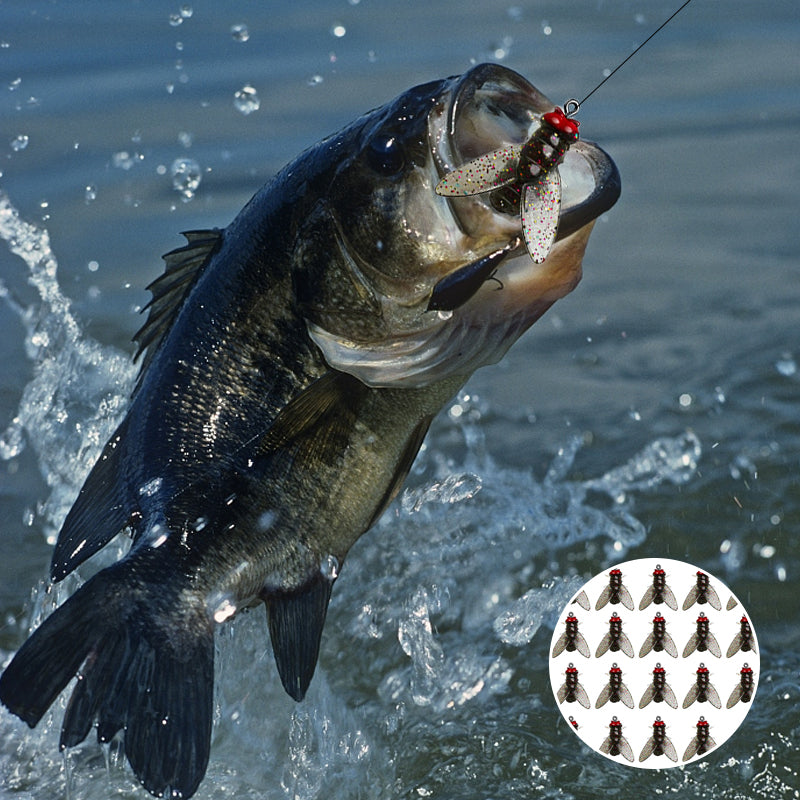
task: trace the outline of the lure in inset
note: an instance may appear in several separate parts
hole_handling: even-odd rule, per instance
[[[727,605],[726,606],[726,610],[730,611],[731,610],[739,603],[733,595],[729,598]]]
[[[634,755],[630,745],[622,733],[622,723],[614,715],[609,725],[609,733],[607,737],[600,746],[600,751],[606,754],[614,756],[621,755],[630,762],[634,762]]]
[[[718,596],[714,588],[710,584],[709,576],[705,572],[697,571],[696,576],[696,582],[685,598],[683,605],[683,610],[688,610],[694,603],[703,604],[707,603],[717,610],[721,610],[721,604]]]
[[[570,613],[565,620],[565,630],[559,638],[553,649],[552,657],[556,657],[564,651],[571,652],[576,651],[588,659],[591,655],[588,645],[585,639],[578,629],[578,619],[574,615]]]
[[[609,602],[613,605],[621,603],[630,610],[634,610],[634,605],[629,592],[622,582],[622,574],[621,570],[614,568],[609,573],[609,582],[600,595],[596,604],[595,610],[601,609]]]
[[[701,614],[697,619],[697,626],[696,631],[690,638],[685,647],[682,655],[685,658],[695,651],[703,652],[707,651],[716,657],[721,658],[721,650],[714,636],[710,631],[709,626],[709,620],[705,615]]]
[[[666,732],[666,725],[659,715],[653,723],[653,730],[652,735],[643,748],[639,757],[639,762],[643,762],[652,755],[660,756],[665,755],[672,761],[677,762],[678,758],[677,753],[673,745]]]
[[[726,654],[726,658],[730,658],[740,650],[746,652],[756,652],[755,641],[752,629],[746,617],[742,616],[740,623],[740,631],[736,635],[730,644]]]
[[[721,708],[721,701],[714,687],[710,682],[710,674],[708,668],[701,662],[696,672],[696,680],[687,694],[683,702],[683,709],[687,708],[695,702],[708,702],[716,708]]]
[[[677,602],[673,593],[666,582],[666,572],[657,564],[653,572],[652,584],[648,588],[640,601],[639,610],[643,610],[652,603],[659,605],[663,603],[673,610],[677,610]]]
[[[544,262],[557,235],[561,200],[561,181],[558,169],[568,149],[579,137],[577,121],[569,118],[579,110],[577,101],[569,101],[565,107],[567,111],[557,108],[542,115],[539,126],[524,144],[505,147],[475,159],[448,173],[436,186],[436,193],[443,196],[468,196],[491,192],[490,201],[496,210],[510,214],[521,213],[522,230],[528,252],[535,263]]]
[[[753,698],[754,680],[754,676],[752,668],[745,662],[740,672],[740,681],[734,688],[727,702],[726,708],[730,709],[739,702],[749,703]]]
[[[653,670],[653,678],[651,683],[644,692],[639,704],[640,709],[646,707],[651,701],[656,702],[665,702],[675,710],[678,706],[677,701],[673,692],[666,680],[666,671],[659,662]]]
[[[565,681],[558,691],[557,698],[559,703],[568,702],[566,703],[577,702],[585,708],[590,708],[590,702],[587,694],[579,681],[578,669],[571,662],[565,671]]]
[[[674,641],[666,630],[666,619],[657,612],[653,620],[653,630],[646,638],[639,652],[639,657],[643,658],[652,650],[656,652],[665,652],[672,657],[676,658],[678,654]]]
[[[687,761],[697,755],[701,755],[716,747],[716,743],[710,735],[710,727],[708,721],[701,715],[696,725],[696,734],[688,746],[683,757],[683,761]]]
[[[609,671],[609,681],[599,695],[596,703],[595,708],[600,708],[607,702],[621,702],[629,708],[634,708],[634,703],[630,692],[623,682],[622,677],[622,671],[615,661]]]
[[[633,648],[629,639],[622,629],[622,620],[615,612],[609,620],[609,630],[604,636],[597,648],[595,656],[600,657],[607,651],[617,652],[620,651],[629,657],[634,658],[634,653]]]

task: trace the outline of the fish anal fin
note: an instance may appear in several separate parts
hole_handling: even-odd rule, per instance
[[[303,699],[314,673],[319,653],[321,637],[333,583],[320,574],[298,590],[286,592],[265,592],[262,596],[266,604],[270,635],[275,659],[281,681],[287,693],[298,702]]]
[[[149,284],[148,288],[152,294],[152,299],[143,310],[149,310],[148,319],[133,337],[138,346],[134,361],[146,351],[142,364],[140,375],[145,372],[162,339],[170,328],[175,316],[199,275],[221,244],[224,233],[219,229],[183,231],[187,244],[164,254],[165,272]]]
[[[108,543],[129,521],[138,508],[122,480],[120,466],[127,429],[127,417],[120,425],[103,450],[85,482],[61,529],[53,554],[51,564],[51,579],[59,581]]]

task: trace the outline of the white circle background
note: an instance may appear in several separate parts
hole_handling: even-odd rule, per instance
[[[617,763],[649,769],[658,769],[692,763],[720,747],[740,726],[751,706],[756,692],[760,669],[759,649],[752,620],[742,604],[722,582],[710,573],[690,564],[666,558],[645,558],[610,567],[590,580],[573,596],[560,615],[550,646],[550,678],[557,705],[571,729],[592,749]],[[650,737],[657,715],[665,722],[667,734],[679,758],[675,763],[665,755],[652,755],[641,763],[638,758]],[[652,651],[639,659],[640,648],[652,630],[656,612],[666,619],[666,630],[673,640],[678,653],[676,659],[664,651]],[[631,694],[634,706],[631,710],[621,702],[608,702],[598,709],[596,703],[609,678],[609,671],[615,662],[622,670],[623,682]],[[622,620],[622,629],[632,644],[634,657],[608,650],[599,657],[594,656],[609,627],[609,620],[615,612]],[[719,696],[721,708],[717,709],[709,702],[694,702],[685,710],[682,703],[696,681],[697,670],[702,662],[709,669],[711,683]],[[673,691],[678,706],[675,710],[665,702],[652,701],[641,710],[638,704],[653,679],[653,670],[658,662],[666,671],[666,681]],[[657,565],[666,571],[666,584],[673,592],[678,608],[675,612],[665,604],[652,603],[640,611],[639,605],[653,578]],[[684,648],[696,630],[698,617],[702,612],[709,620],[709,628],[722,651],[718,659],[708,650],[683,657]],[[577,651],[563,651],[553,658],[554,647],[565,630],[565,619],[573,613],[579,620],[578,628],[588,644],[591,656],[587,659]],[[609,571],[620,568],[623,584],[630,594],[634,607],[632,612],[621,603],[596,609],[597,600],[609,582]],[[558,691],[565,681],[565,671],[571,662],[579,670],[579,682],[589,696],[590,708],[585,708],[577,702],[558,702]],[[707,574],[722,607],[718,612],[708,603],[694,605],[683,611],[684,600],[695,585],[698,570]],[[609,724],[615,715],[623,725],[623,735],[630,745],[634,758],[632,763],[621,755],[611,756],[599,750],[609,733]],[[683,760],[683,756],[696,734],[697,723],[702,715],[709,724],[709,734],[716,744],[704,754]],[[740,682],[741,669],[746,663],[753,671],[753,687],[750,702],[739,701],[730,709],[726,707],[732,692]],[[746,616],[753,631],[755,651],[739,651],[727,658],[728,647],[739,633],[741,616]],[[576,601],[582,590],[587,594],[591,609],[585,610]]]

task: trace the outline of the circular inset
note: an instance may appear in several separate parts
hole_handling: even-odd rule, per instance
[[[557,704],[570,728],[592,749],[617,762],[643,768],[665,768],[696,761],[725,742],[743,722],[755,695],[760,665],[756,635],[743,605],[718,578],[689,564],[663,557],[628,561],[591,578],[567,604],[556,625],[550,649],[550,677]]]

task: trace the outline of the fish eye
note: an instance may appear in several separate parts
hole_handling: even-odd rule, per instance
[[[401,172],[405,164],[405,157],[402,146],[395,135],[382,133],[374,137],[369,143],[366,153],[370,165],[375,171],[387,176],[394,176]]]

